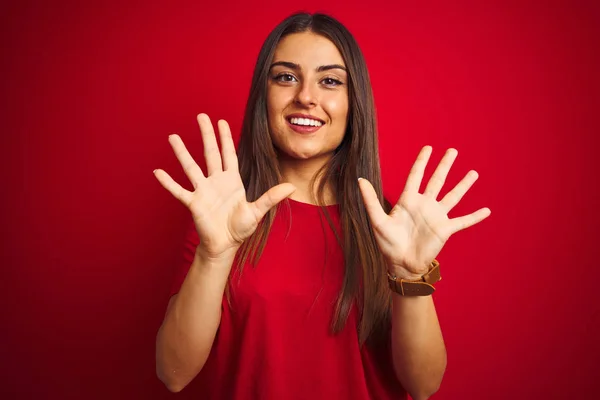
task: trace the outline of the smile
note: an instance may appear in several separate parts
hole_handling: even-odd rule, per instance
[[[317,119],[295,116],[290,117],[286,118],[286,122],[291,129],[297,133],[302,134],[309,134],[313,133],[317,131],[324,125],[323,121]]]
[[[293,125],[302,126],[306,126],[319,127],[323,125],[323,122],[317,120],[306,118],[289,118],[289,122]]]

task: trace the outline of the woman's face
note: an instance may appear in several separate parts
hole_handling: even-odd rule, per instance
[[[309,32],[287,35],[277,45],[269,74],[267,89],[268,120],[271,133],[271,138],[281,157],[305,160],[312,159],[329,159],[342,140],[346,130],[348,111],[348,79],[345,65],[342,56],[334,44],[325,37]]]

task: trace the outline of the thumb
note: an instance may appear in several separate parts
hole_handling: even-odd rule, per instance
[[[251,204],[255,210],[255,214],[258,220],[262,219],[267,212],[273,207],[292,194],[296,190],[295,186],[289,183],[284,183],[275,186],[270,189],[265,193],[261,197]]]
[[[372,185],[369,181],[363,178],[359,178],[359,186],[365,206],[367,213],[369,216],[374,227],[382,224],[385,220],[387,216],[380,203],[377,195],[375,190]]]

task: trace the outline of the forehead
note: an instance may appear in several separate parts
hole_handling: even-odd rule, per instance
[[[323,65],[339,64],[345,66],[343,58],[341,54],[333,42],[323,36],[310,32],[304,32],[300,33],[296,33],[285,36],[278,44],[275,50],[273,62],[286,61],[299,64],[302,68],[316,68]]]

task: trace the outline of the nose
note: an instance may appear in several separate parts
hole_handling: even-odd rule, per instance
[[[309,83],[305,81],[299,88],[295,99],[296,103],[306,107],[311,107],[316,105],[318,101],[317,97],[316,88]]]

